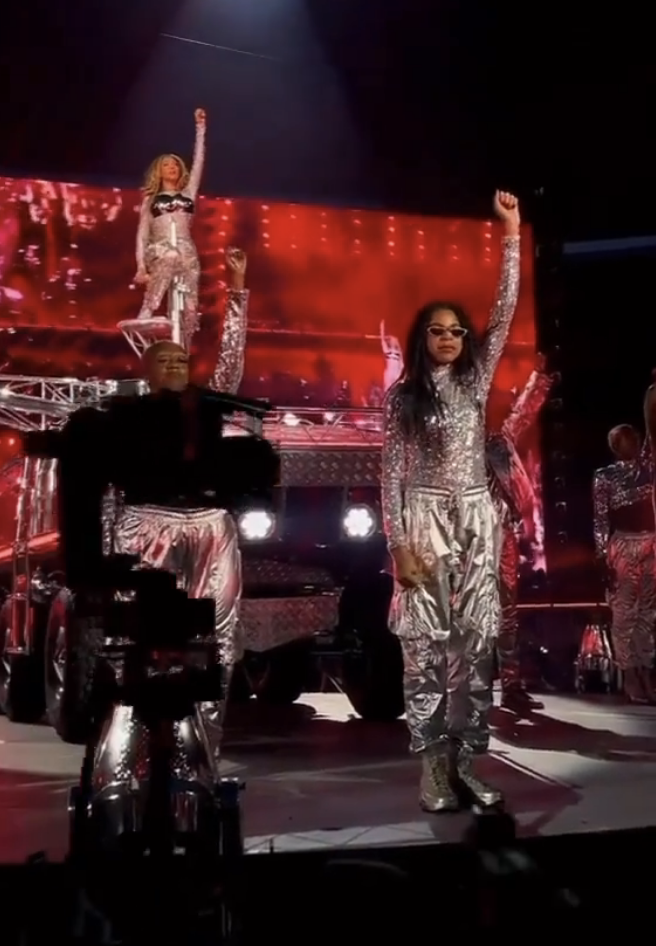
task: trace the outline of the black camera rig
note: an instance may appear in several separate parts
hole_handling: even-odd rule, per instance
[[[191,600],[177,586],[174,574],[140,567],[137,558],[107,554],[103,546],[103,502],[110,487],[130,506],[151,506],[182,510],[213,509],[237,512],[248,502],[268,502],[280,476],[277,450],[261,436],[261,421],[270,408],[268,403],[232,397],[192,386],[181,393],[166,391],[150,395],[111,398],[99,408],[82,408],[72,415],[62,430],[28,433],[24,442],[28,455],[55,458],[58,463],[58,495],[62,561],[66,585],[75,595],[76,620],[95,641],[94,680],[104,676],[95,672],[102,663],[120,657],[122,672],[113,677],[111,688],[97,695],[93,737],[88,744],[79,787],[72,794],[72,854],[96,857],[101,850],[105,825],[95,817],[94,800],[100,779],[93,777],[97,746],[110,717],[120,707],[130,707],[148,732],[149,788],[142,819],[131,838],[122,837],[120,847],[165,857],[181,849],[171,802],[176,790],[174,728],[193,717],[195,705],[216,695],[218,674],[213,600]],[[195,785],[194,820],[198,837],[186,837],[186,844],[213,857],[240,852],[238,785],[214,778],[208,765],[204,785]],[[235,430],[235,417],[246,425]]]

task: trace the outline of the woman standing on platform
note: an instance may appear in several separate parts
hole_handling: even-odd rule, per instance
[[[196,134],[192,166],[190,172],[181,158],[174,154],[161,155],[152,162],[146,174],[143,190],[144,198],[141,208],[136,247],[137,271],[134,282],[145,286],[144,299],[138,318],[150,319],[154,317],[175,277],[179,277],[184,285],[184,335],[187,347],[193,333],[198,326],[198,288],[200,267],[197,250],[191,235],[191,229],[204,162],[206,119],[205,110],[198,108],[195,112]]]
[[[431,302],[420,310],[408,335],[403,378],[388,393],[385,412],[382,480],[384,525],[395,566],[397,588],[392,607],[391,628],[400,638],[403,650],[406,715],[412,750],[423,757],[420,805],[429,812],[458,808],[458,790],[464,788],[482,806],[500,802],[501,794],[475,775],[472,756],[487,752],[489,740],[488,714],[492,703],[493,649],[499,626],[498,560],[499,552],[498,518],[487,485],[485,412],[493,377],[505,345],[517,301],[520,269],[520,220],[517,198],[497,191],[493,205],[505,228],[501,277],[485,337],[480,344],[463,308],[450,302]]]

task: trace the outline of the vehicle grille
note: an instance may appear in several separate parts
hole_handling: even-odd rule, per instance
[[[283,491],[281,512],[282,520],[281,539],[292,544],[299,549],[327,545],[333,545],[340,541],[342,534],[342,522],[346,499],[346,490],[342,487],[292,487]]]

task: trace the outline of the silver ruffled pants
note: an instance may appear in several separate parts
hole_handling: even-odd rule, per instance
[[[241,559],[236,525],[231,515],[223,510],[210,509],[194,510],[177,510],[148,506],[126,506],[120,512],[114,528],[114,547],[117,553],[139,555],[143,564],[149,567],[167,570],[176,574],[179,586],[193,598],[212,598],[215,602],[217,655],[222,668],[222,696],[217,702],[201,704],[200,711],[212,742],[217,750],[221,740],[228,690],[233,668],[243,655],[243,645],[239,633],[238,610],[241,593]]]
[[[613,576],[609,599],[612,616],[611,634],[615,660],[621,670],[652,667],[654,660],[654,626],[656,622],[656,570],[655,537],[653,533],[634,533],[616,532],[611,537],[608,550],[608,566]]]
[[[396,591],[392,605],[390,627],[401,640],[404,659],[404,683],[407,724],[410,732],[412,750],[416,752],[449,747],[453,742],[470,752],[486,752],[489,741],[489,712],[492,702],[493,649],[499,626],[498,554],[499,538],[498,517],[487,487],[479,487],[457,495],[437,489],[415,489],[406,491],[404,514],[409,546],[424,564],[428,576],[419,588]]]

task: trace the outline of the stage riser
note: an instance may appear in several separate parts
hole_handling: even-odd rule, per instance
[[[230,869],[230,884],[236,904],[243,906],[244,942],[272,942],[278,937],[289,946],[296,943],[328,943],[332,932],[342,929],[337,942],[350,942],[348,933],[368,926],[374,934],[384,920],[391,937],[403,932],[409,943],[426,932],[427,923],[456,934],[477,931],[483,912],[505,931],[504,941],[529,942],[534,933],[604,932],[613,916],[625,934],[646,921],[638,905],[653,899],[653,877],[649,867],[656,842],[656,828],[628,831],[527,839],[519,847],[539,870],[539,878],[525,874],[502,880],[483,870],[478,852],[463,845],[440,844],[372,849],[327,850],[265,855],[248,855]],[[28,925],[34,942],[64,941],[71,913],[75,911],[76,875],[69,867],[54,865],[4,867],[0,872],[0,900],[3,912],[3,943],[18,943],[18,931]],[[143,861],[132,869],[126,865],[96,874],[94,881],[108,898],[119,884],[121,893],[131,889],[142,911],[145,897],[153,912],[163,910],[162,901],[147,893],[161,888],[162,870]],[[406,883],[398,882],[398,898],[391,895],[394,879],[362,873],[362,885],[354,884],[353,871],[336,866],[335,861],[389,865],[407,875]],[[553,910],[558,891],[568,888],[583,904],[577,911],[558,914]],[[166,868],[167,890],[176,886],[175,874]],[[180,878],[189,878],[188,867],[180,865]],[[369,912],[369,920],[354,915],[361,909]]]

